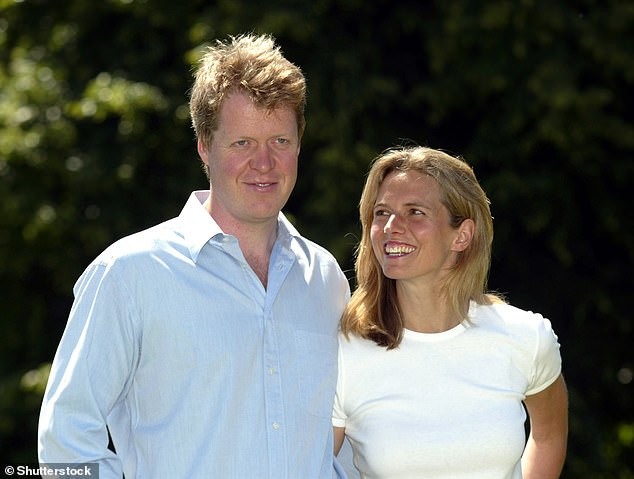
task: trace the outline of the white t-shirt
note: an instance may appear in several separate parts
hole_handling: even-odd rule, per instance
[[[428,334],[405,330],[403,340],[398,348],[388,351],[371,341],[350,335],[350,341],[340,337],[339,376],[332,425],[346,428],[346,434],[352,446],[354,464],[364,479],[521,479],[520,459],[525,445],[525,412],[522,401],[526,396],[538,393],[554,382],[562,371],[559,344],[548,320],[539,315],[504,304],[485,306],[472,303],[469,314],[470,320],[444,333]]]

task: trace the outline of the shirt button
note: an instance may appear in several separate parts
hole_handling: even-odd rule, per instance
[[[272,423],[272,427],[274,430],[278,430],[280,428],[280,424],[276,422],[274,422]]]
[[[270,367],[269,370],[270,375],[272,375],[276,374],[276,369],[274,367]]]

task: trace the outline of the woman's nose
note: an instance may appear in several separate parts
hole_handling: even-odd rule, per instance
[[[401,231],[403,226],[401,220],[397,214],[391,214],[385,224],[384,229],[384,233],[391,233],[397,231]]]

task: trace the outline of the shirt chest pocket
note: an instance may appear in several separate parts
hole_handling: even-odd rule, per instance
[[[337,363],[338,343],[336,337],[301,330],[295,332],[297,360],[299,375],[299,396],[307,413],[318,417],[327,418],[331,417],[337,378]]]

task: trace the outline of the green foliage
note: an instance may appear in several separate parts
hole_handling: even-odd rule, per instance
[[[190,190],[206,188],[188,119],[186,94],[191,84],[190,71],[204,46],[229,34],[251,31],[274,33],[288,57],[302,67],[309,81],[308,127],[302,146],[299,183],[287,209],[301,231],[333,251],[352,277],[353,251],[359,234],[356,206],[370,160],[385,147],[412,141],[463,155],[474,167],[491,198],[497,228],[490,287],[503,292],[517,305],[550,316],[562,343],[565,373],[571,394],[571,430],[569,454],[563,478],[634,478],[634,423],[632,397],[632,283],[629,272],[634,258],[634,227],[628,201],[634,178],[634,50],[634,4],[617,0],[568,2],[531,0],[447,1],[276,0],[264,6],[253,0],[184,1],[150,0],[81,1],[0,0],[0,281],[3,333],[0,339],[0,455],[5,463],[35,461],[35,432],[42,387],[71,304],[73,283],[89,261],[113,240],[177,214]]]

